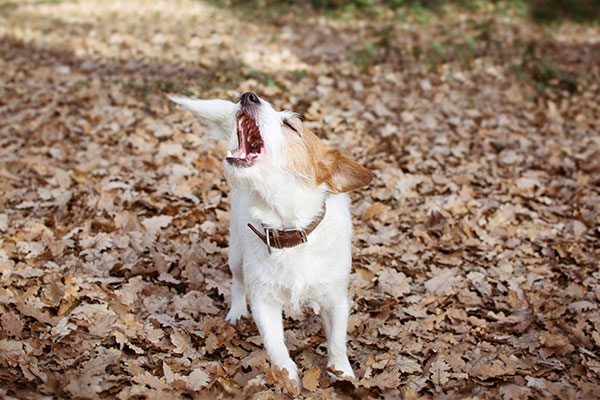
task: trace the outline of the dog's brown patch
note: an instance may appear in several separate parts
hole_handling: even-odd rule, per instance
[[[368,185],[374,175],[368,170],[336,150],[333,150],[323,143],[314,133],[302,126],[300,121],[293,121],[296,132],[284,125],[282,129],[289,131],[285,136],[287,153],[286,158],[289,162],[288,166],[297,174],[318,186],[324,182],[328,185],[332,193],[342,193]]]

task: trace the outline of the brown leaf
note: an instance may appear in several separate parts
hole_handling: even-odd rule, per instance
[[[378,387],[379,389],[384,391],[388,389],[396,388],[400,379],[400,374],[397,368],[387,369],[371,378],[366,380],[360,380],[361,384],[364,384],[368,387]]]
[[[320,368],[316,367],[310,369],[304,373],[302,380],[303,387],[307,390],[312,392],[316,391],[319,386],[319,380],[321,373]]]
[[[430,374],[430,378],[433,383],[437,386],[442,386],[446,384],[449,380],[450,375],[448,371],[450,370],[450,366],[440,357],[432,363],[429,370]]]
[[[509,375],[513,375],[516,371],[513,367],[509,367],[498,361],[495,361],[491,363],[483,366],[479,369],[479,375],[485,379],[490,378],[496,378],[502,376]]]
[[[120,301],[124,304],[128,306],[132,305],[138,298],[138,295],[145,285],[144,281],[142,276],[136,276],[131,279],[120,289],[115,292]]]
[[[436,269],[432,269],[434,274],[432,278],[425,282],[425,287],[428,291],[433,292],[439,295],[449,294],[455,291],[455,286],[462,280],[458,275],[458,270],[454,268],[440,269],[434,268]]]
[[[363,220],[367,221],[375,217],[376,217],[382,213],[387,209],[386,205],[380,202],[375,202],[366,209],[363,214]]]
[[[150,236],[156,236],[161,230],[169,225],[174,217],[163,215],[159,216],[147,218],[142,221],[142,225],[143,225]]]
[[[0,315],[0,322],[4,331],[5,331],[7,335],[12,336],[20,336],[24,326],[23,322],[17,314],[9,310],[9,311],[5,312]]]
[[[251,367],[254,368],[267,368],[268,362],[268,356],[265,350],[261,349],[256,349],[258,350],[251,351],[250,354],[241,360],[241,365],[245,368]]]
[[[378,281],[378,285],[379,289],[385,293],[389,294],[395,298],[399,298],[408,293],[410,293],[410,279],[406,277],[406,275],[391,268],[383,268],[379,275]]]
[[[423,370],[420,364],[412,358],[404,356],[397,356],[395,363],[399,368],[402,372],[410,374],[419,373]]]
[[[210,381],[210,378],[206,372],[201,369],[195,368],[186,378],[187,386],[189,390],[197,391],[201,388],[207,386]]]
[[[564,336],[546,331],[542,331],[540,335],[540,343],[545,346],[550,347],[562,347],[568,343]]]
[[[170,336],[171,342],[177,347],[173,350],[176,354],[180,354],[186,357],[194,357],[197,353],[193,346],[189,335],[187,332],[180,330],[174,330]]]
[[[151,388],[159,390],[166,389],[169,387],[166,382],[164,378],[160,378],[153,375],[146,371],[141,374],[135,376],[131,379],[136,383],[147,386]]]
[[[277,385],[281,387],[284,392],[290,396],[295,397],[300,396],[300,390],[295,380],[290,379],[288,373],[286,369],[281,369],[276,366],[271,367],[266,369],[265,374],[266,381],[269,386]]]

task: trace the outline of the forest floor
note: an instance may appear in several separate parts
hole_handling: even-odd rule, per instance
[[[286,317],[286,341],[304,382],[303,398],[600,398],[600,27],[568,23],[540,26],[499,3],[471,10],[453,9],[444,14],[320,14],[302,8],[296,12],[232,9],[190,1],[97,1],[1,2],[0,12],[0,398],[144,398],[157,399],[248,397],[263,399],[299,395],[295,387],[277,381],[280,372],[270,367],[254,322],[246,318],[235,328],[224,321],[230,299],[227,259],[229,193],[221,168],[224,146],[207,138],[207,129],[166,100],[166,93],[236,100],[250,89],[278,108],[296,110],[319,136],[372,170],[377,177],[369,187],[351,194],[355,228],[348,351],[357,379],[331,383],[327,376],[325,339],[318,316]]]

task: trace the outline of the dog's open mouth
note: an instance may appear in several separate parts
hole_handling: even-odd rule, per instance
[[[264,153],[264,142],[260,134],[260,130],[255,121],[249,114],[241,113],[237,120],[237,126],[238,148],[232,155],[230,151],[226,159],[231,165],[239,167],[249,167],[254,165],[255,161],[261,157]]]

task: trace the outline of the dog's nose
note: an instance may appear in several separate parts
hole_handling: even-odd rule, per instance
[[[244,106],[254,103],[258,104],[260,101],[258,97],[252,92],[247,92],[241,95],[241,104]]]

